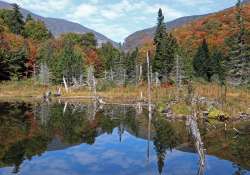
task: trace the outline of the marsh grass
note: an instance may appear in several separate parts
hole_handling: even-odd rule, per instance
[[[205,97],[211,100],[215,100],[219,102],[219,106],[217,108],[229,114],[236,115],[240,112],[245,112],[250,113],[250,94],[249,89],[245,88],[240,88],[228,87],[227,90],[226,96],[224,96],[224,90],[218,85],[214,83],[205,84],[203,83],[193,83],[194,91],[195,96]],[[46,87],[38,84],[38,82],[29,78],[28,80],[16,81],[0,82],[0,99],[11,98],[41,98],[45,92],[49,90],[53,93],[55,93],[57,88],[61,87],[62,91],[62,97],[67,97],[71,98],[78,97],[88,97],[93,95],[90,89],[85,87],[78,89],[71,89],[69,93],[66,93],[63,86],[51,86]],[[141,92],[144,100],[147,100],[147,88],[146,84],[141,84],[143,85],[137,86],[129,85],[125,87],[121,86],[113,86],[109,87],[97,92],[97,95],[102,97],[108,99],[113,102],[131,102],[141,100]],[[175,86],[166,88],[162,87],[152,87],[152,101],[157,104],[158,103],[166,104],[171,100],[176,99],[177,96],[182,97],[182,99],[186,98],[188,95],[187,87],[184,86],[179,92]],[[174,107],[177,113],[185,114],[189,113],[183,101],[181,101]],[[203,106],[201,110],[205,110],[209,107]]]

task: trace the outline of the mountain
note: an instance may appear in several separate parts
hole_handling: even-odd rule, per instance
[[[124,51],[129,51],[144,44],[145,41],[152,40],[156,29],[156,27],[152,27],[152,28],[145,29],[140,31],[138,31],[130,35],[126,38],[124,43],[123,46]],[[191,22],[207,15],[195,15],[197,16],[192,16],[182,17],[172,21],[166,23],[167,29],[170,30],[181,26],[189,22]]]
[[[137,47],[138,47],[142,46],[145,42],[152,41],[153,39],[156,28],[157,27],[154,27],[150,28],[138,31],[128,36],[125,40],[123,46],[124,51],[129,51]],[[211,15],[215,14],[217,13],[212,13],[208,14],[200,15],[189,16],[178,18],[172,21],[166,23],[167,29],[170,31],[177,29],[185,25],[186,24],[191,23],[198,20]],[[250,0],[243,0],[244,5],[245,4],[250,3]]]
[[[64,33],[74,32],[75,33],[86,33],[90,32],[94,34],[95,34],[98,44],[98,45],[102,45],[100,44],[110,42],[115,46],[118,47],[118,43],[115,42],[103,35],[93,30],[83,26],[77,23],[71,22],[63,19],[51,18],[46,18],[35,14],[25,9],[21,8],[20,10],[24,17],[25,17],[29,14],[31,14],[31,15],[34,19],[43,21],[47,27],[52,33],[55,37],[57,37]],[[0,1],[0,9],[11,9],[12,7],[12,5],[11,4],[6,2]]]
[[[229,8],[222,11],[215,13],[209,15],[201,18],[194,21],[181,26],[171,31],[178,41],[182,48],[184,48],[189,55],[193,55],[197,48],[205,37],[209,45],[210,49],[216,48],[222,50],[225,54],[229,54],[229,50],[228,44],[230,43],[229,38],[237,31],[237,27],[236,14],[235,8]],[[243,7],[242,13],[244,14],[244,26],[247,31],[250,31],[250,3],[246,3]],[[245,41],[246,43],[250,43],[250,33],[246,32],[246,34],[249,34]]]

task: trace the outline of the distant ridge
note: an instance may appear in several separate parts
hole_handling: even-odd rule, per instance
[[[94,34],[95,34],[98,44],[100,45],[103,43],[111,42],[114,46],[118,47],[118,43],[117,43],[113,41],[107,37],[93,30],[83,26],[80,24],[68,21],[63,19],[51,18],[46,18],[35,14],[25,9],[21,8],[20,10],[24,17],[26,17],[29,13],[35,19],[43,21],[46,25],[47,27],[52,33],[55,37],[57,37],[64,33],[74,32],[75,33],[86,33],[90,32]],[[0,9],[11,9],[12,7],[12,5],[11,4],[6,2],[0,1]]]
[[[149,28],[142,30],[138,31],[128,36],[125,40],[123,46],[123,50],[127,52],[128,51],[130,51],[136,48],[136,47],[140,47],[145,41],[145,39],[150,40],[152,40],[156,29],[156,27],[151,27],[153,28]],[[182,17],[176,19],[172,21],[166,23],[167,27],[168,30],[172,30],[172,29],[180,27],[185,24],[192,22],[206,16],[213,14],[214,13],[209,13],[211,14],[198,15]],[[241,2],[246,3],[250,3],[250,0],[244,0]]]

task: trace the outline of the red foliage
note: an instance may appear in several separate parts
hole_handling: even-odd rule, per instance
[[[161,88],[169,88],[173,87],[173,83],[167,82],[166,83],[162,83],[161,86]]]

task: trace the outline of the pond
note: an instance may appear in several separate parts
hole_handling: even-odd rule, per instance
[[[250,135],[246,134],[238,135],[233,129],[234,127],[249,134],[250,127],[250,122],[235,123],[227,126],[226,131],[223,123],[217,123],[210,125],[203,121],[198,121],[198,126],[205,153],[205,163],[203,167],[195,145],[195,141],[189,131],[186,121],[169,121],[164,116],[154,113],[152,119],[148,117],[148,113],[147,109],[139,110],[133,107],[119,106],[97,106],[91,103],[87,103],[83,104],[79,103],[49,103],[0,102],[0,175],[7,175],[11,174],[30,175],[142,175],[151,174],[186,175],[250,175]]]

